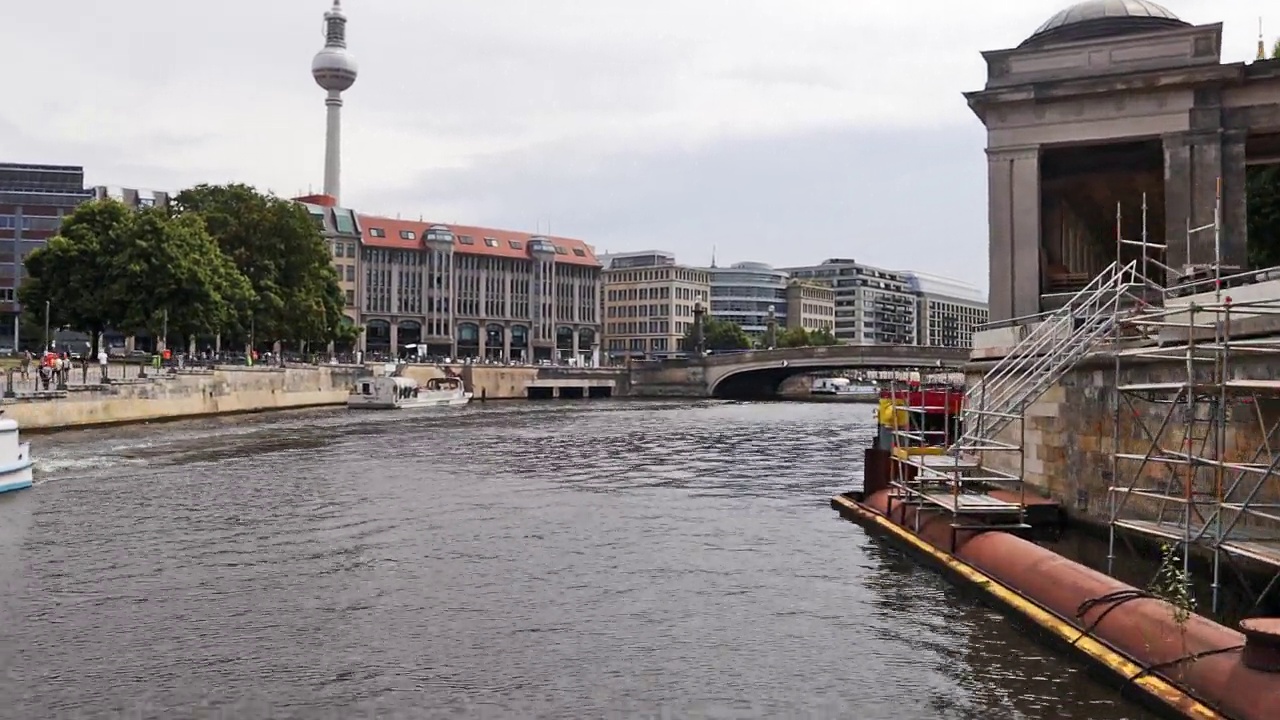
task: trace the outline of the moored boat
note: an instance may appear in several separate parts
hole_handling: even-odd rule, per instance
[[[880,398],[881,392],[878,386],[873,384],[863,383],[856,384],[847,378],[837,377],[833,378],[818,378],[813,381],[810,390],[810,396],[815,400],[839,400],[849,402],[875,402]]]
[[[33,462],[30,452],[30,443],[21,442],[18,423],[12,419],[0,418],[0,493],[30,488],[33,484]]]
[[[462,380],[455,377],[431,378],[424,386],[409,378],[395,375],[393,376],[369,377],[358,380],[348,398],[348,407],[352,409],[365,409],[384,410],[467,405],[474,394],[465,390]]]

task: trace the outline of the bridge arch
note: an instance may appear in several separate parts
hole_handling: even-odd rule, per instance
[[[833,347],[756,351],[707,357],[704,367],[704,379],[707,395],[711,397],[739,399],[764,399],[777,397],[779,388],[786,379],[800,374],[858,369],[919,369],[925,371],[944,369],[959,368],[968,360],[968,349],[907,346],[837,346]]]

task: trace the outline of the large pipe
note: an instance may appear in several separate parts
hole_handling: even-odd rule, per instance
[[[1160,676],[1186,689],[1189,693],[1229,717],[1241,720],[1265,720],[1280,718],[1280,675],[1251,669],[1241,662],[1245,636],[1193,613],[1180,623],[1171,604],[1140,592],[1133,587],[1070,560],[1051,551],[1005,532],[987,532],[966,540],[955,553],[957,557],[1064,619],[1071,621],[1090,634]]]

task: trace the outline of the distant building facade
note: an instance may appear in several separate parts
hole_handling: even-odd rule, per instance
[[[591,361],[597,352],[601,318],[601,268],[592,248],[582,241],[485,228],[359,215],[356,220],[360,234],[357,293],[358,316],[364,328],[363,348],[371,353],[404,354],[413,346],[422,346],[430,356],[524,362],[550,360]]]
[[[694,307],[700,302],[705,309],[710,299],[710,272],[706,269],[679,265],[671,253],[652,250],[604,256],[605,265],[602,271],[604,350],[613,359],[643,357],[683,351],[683,338],[694,320]]]
[[[344,315],[354,324],[360,324],[359,304],[361,275],[359,262],[360,256],[361,231],[357,214],[353,210],[336,206],[334,198],[324,195],[312,195],[294,199],[306,209],[313,222],[320,231],[332,258],[332,262],[338,277],[338,283],[344,297]]]
[[[40,247],[60,229],[62,218],[80,204],[93,198],[93,192],[84,187],[84,172],[82,167],[76,166],[0,163],[0,347],[17,349],[22,341],[20,326],[21,308],[17,301],[17,291],[25,275],[24,260],[30,252]]]
[[[932,346],[968,348],[973,347],[973,333],[989,321],[989,312],[986,299],[977,287],[954,279],[909,271],[904,273],[909,287],[918,295],[917,311],[919,344]]]
[[[115,200],[135,209],[151,207],[168,207],[172,201],[172,194],[163,191],[147,190],[109,186],[96,186],[92,188],[93,198],[97,200],[108,199]]]
[[[788,315],[787,288],[790,279],[787,272],[775,269],[765,263],[749,262],[739,262],[727,267],[713,267],[706,269],[710,277],[710,302],[709,315],[717,319],[738,324],[748,335],[761,336],[767,331],[771,316],[779,327],[785,327]]]
[[[825,330],[834,334],[835,324],[835,290],[830,286],[816,281],[791,279],[786,288],[786,304],[785,327],[789,329],[802,328],[809,332]]]
[[[841,343],[857,345],[898,344],[917,344],[917,299],[902,273],[866,266],[851,259],[833,258],[814,266],[787,268],[786,272],[796,279],[815,281],[831,286],[835,296],[834,334]]]

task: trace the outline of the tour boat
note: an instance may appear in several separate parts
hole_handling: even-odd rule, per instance
[[[33,484],[33,461],[30,454],[30,444],[20,441],[19,424],[12,419],[0,418],[0,493],[30,488]]]
[[[871,384],[855,384],[847,378],[837,377],[835,378],[819,378],[814,380],[810,389],[810,394],[816,399],[840,400],[852,402],[876,402],[880,397],[881,392],[878,386]]]
[[[382,410],[467,405],[474,394],[466,391],[462,381],[456,377],[431,378],[424,386],[407,377],[393,375],[358,379],[348,399],[348,407],[352,409],[371,409]]]

